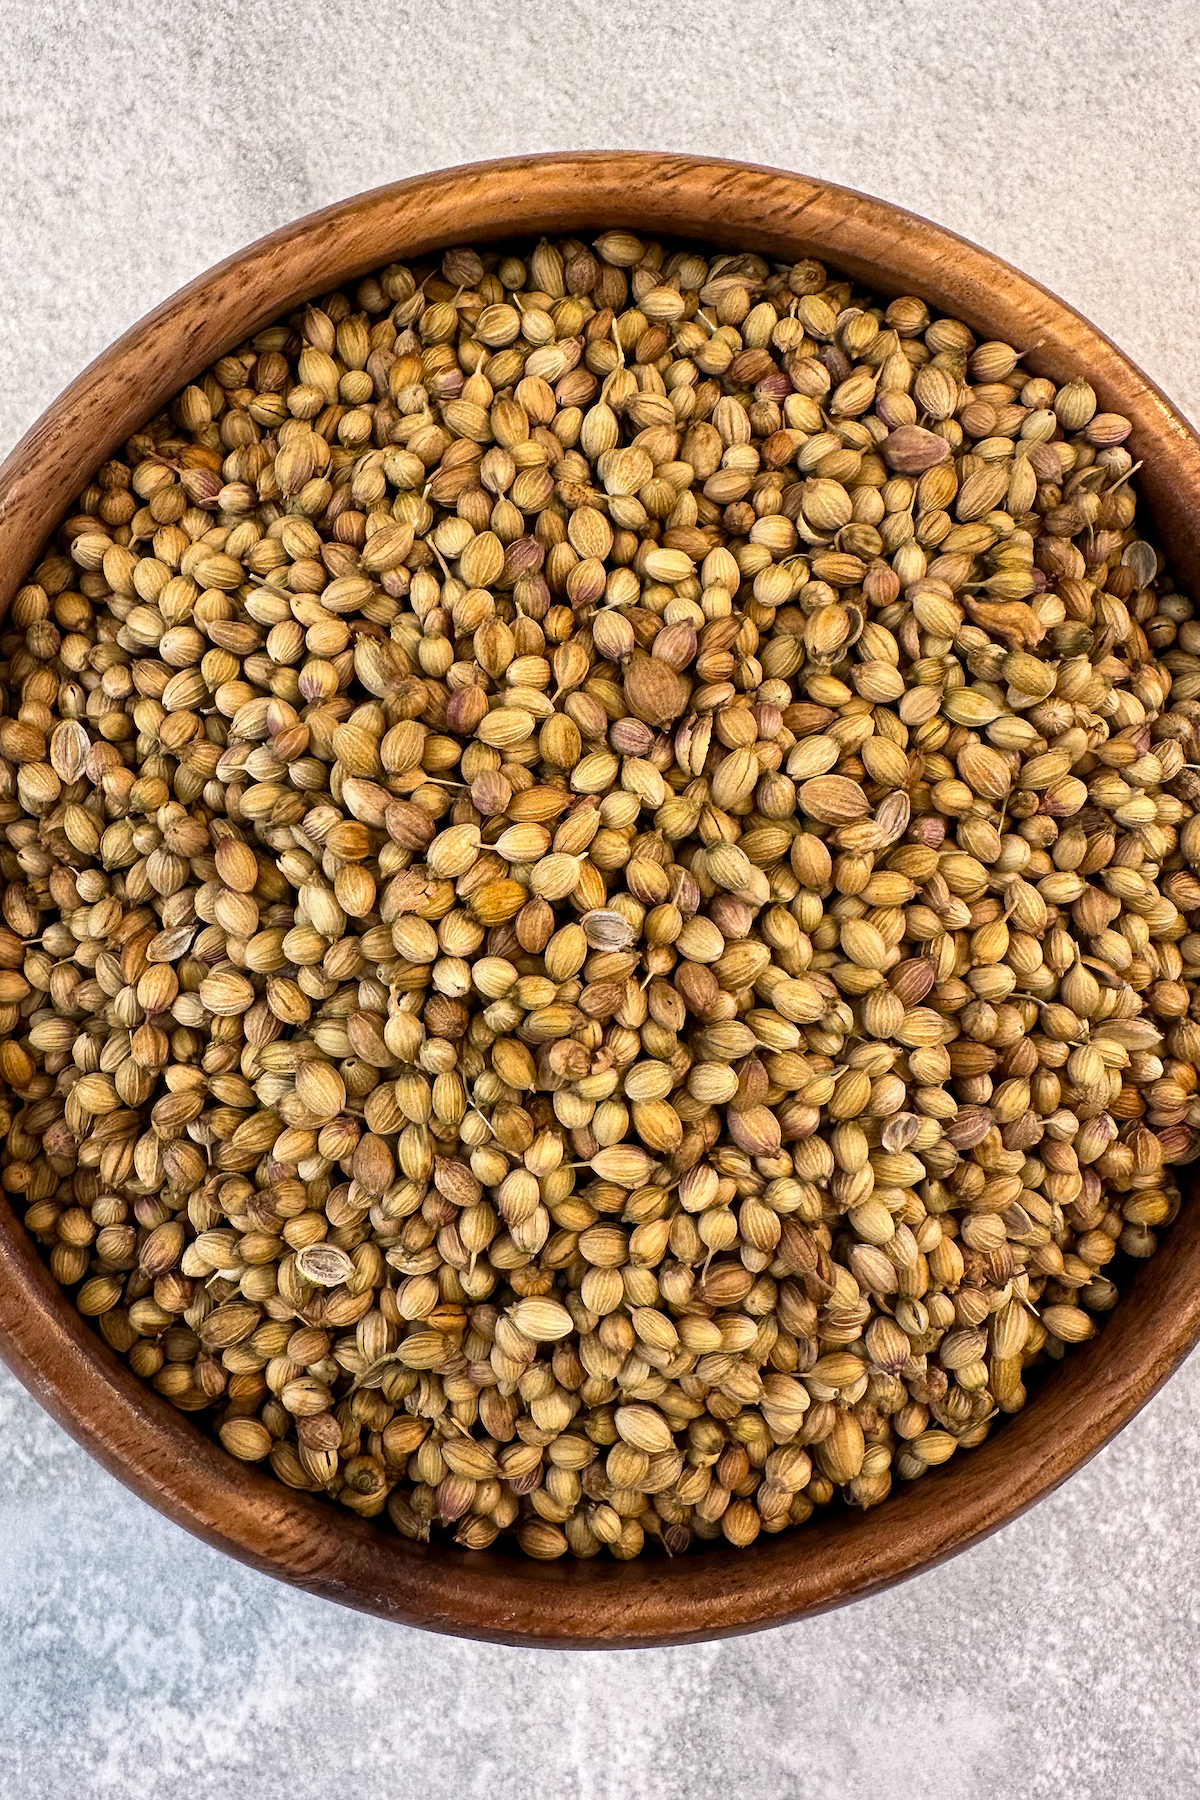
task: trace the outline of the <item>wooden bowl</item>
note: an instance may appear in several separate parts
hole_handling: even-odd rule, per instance
[[[516,1644],[630,1647],[703,1639],[789,1621],[875,1591],[940,1561],[1011,1519],[1087,1461],[1145,1402],[1200,1336],[1200,1208],[1186,1207],[1152,1260],[1142,1264],[1097,1339],[1073,1351],[993,1438],[864,1514],[843,1510],[740,1551],[712,1546],[680,1559],[538,1563],[506,1552],[417,1545],[236,1461],[131,1373],[76,1311],[7,1204],[0,1198],[0,1353],[32,1393],[111,1472],[177,1523],[249,1564],[329,1598],[411,1625]],[[217,356],[303,300],[387,263],[455,244],[618,225],[786,258],[816,256],[882,294],[915,293],[990,337],[1030,349],[1026,363],[1056,380],[1085,374],[1105,408],[1129,416],[1141,490],[1181,584],[1195,588],[1200,574],[1200,443],[1155,387],[1094,328],[1037,284],[951,233],[880,201],[788,173],[713,160],[640,153],[588,153],[479,164],[400,182],[323,210],[238,253],[164,303],[97,359],[46,412],[0,470],[0,609],[100,462]]]

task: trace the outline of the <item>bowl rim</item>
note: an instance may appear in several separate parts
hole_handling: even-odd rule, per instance
[[[562,1647],[634,1647],[705,1640],[795,1620],[869,1594],[932,1566],[1004,1525],[1086,1462],[1134,1415],[1200,1338],[1200,1209],[1185,1206],[1153,1260],[1141,1266],[1099,1335],[1074,1353],[993,1438],[862,1515],[843,1511],[738,1551],[714,1546],[684,1559],[537,1563],[509,1553],[414,1544],[240,1463],[136,1377],[91,1328],[50,1274],[6,1199],[0,1196],[0,1355],[40,1403],[119,1479],[179,1525],[252,1566],[327,1598],[413,1626],[504,1643]],[[786,257],[815,256],[882,293],[913,292],[995,338],[1038,346],[1025,359],[1037,373],[1087,373],[1104,406],[1133,419],[1143,495],[1176,571],[1193,588],[1200,573],[1200,441],[1159,390],[1089,322],[1038,284],[959,236],[885,201],[786,171],[722,159],[627,151],[513,157],[419,175],[340,201],[259,239],[177,291],[106,349],[50,406],[0,466],[0,614],[78,492],[113,449],[218,355],[300,302],[384,265],[449,245],[617,225]]]

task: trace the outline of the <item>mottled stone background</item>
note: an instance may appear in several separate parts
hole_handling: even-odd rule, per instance
[[[1067,297],[1113,336],[1193,415],[1200,411],[1196,276],[1200,16],[1188,0],[957,0],[662,3],[359,0],[350,8],[304,0],[128,0],[120,7],[5,0],[0,16],[0,456],[77,370],[150,306],[232,249],[309,209],[397,176],[486,155],[575,146],[689,149],[786,165],[885,195],[983,242]],[[1176,1800],[1200,1791],[1196,1701],[1200,1361],[1193,1360],[1121,1438],[1054,1497],[985,1545],[899,1590],[805,1625],[710,1647],[586,1657],[481,1647],[398,1630],[294,1593],[207,1550],[134,1500],[72,1444],[7,1377],[0,1376],[0,1793],[2,1800],[182,1793],[192,1800],[294,1800],[327,1793],[434,1800],[685,1800],[716,1793],[734,1800]]]

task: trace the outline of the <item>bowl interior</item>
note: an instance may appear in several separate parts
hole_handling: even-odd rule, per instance
[[[35,1395],[113,1473],[179,1523],[242,1560],[331,1598],[415,1625],[506,1642],[630,1646],[717,1636],[784,1621],[866,1594],[944,1558],[1003,1523],[1068,1476],[1141,1406],[1200,1335],[1200,1214],[1186,1205],[1153,1261],[1140,1266],[1099,1336],[1073,1353],[985,1445],[900,1489],[869,1514],[840,1511],[740,1551],[712,1546],[681,1559],[539,1564],[499,1549],[483,1553],[413,1544],[237,1462],[131,1373],[75,1310],[4,1199],[0,1198],[0,1352]],[[979,332],[1026,349],[1028,366],[1059,380],[1086,373],[1105,408],[1131,417],[1140,488],[1182,586],[1200,577],[1200,444],[1163,397],[1096,329],[1022,274],[940,228],[874,199],[779,171],[673,155],[592,153],[478,165],[398,183],[326,209],[253,245],[175,295],[107,351],[50,407],[0,469],[0,611],[99,462],[217,356],[303,300],[386,264],[454,244],[621,226],[794,260],[814,255],[882,296],[914,292]]]

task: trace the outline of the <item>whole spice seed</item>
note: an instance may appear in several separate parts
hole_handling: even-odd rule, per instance
[[[1028,1375],[1089,1336],[1117,1300],[1119,1259],[1148,1257],[1181,1203],[1171,1171],[1200,1147],[1200,626],[1138,527],[1128,421],[1103,412],[1083,375],[1059,387],[911,296],[882,307],[821,266],[682,249],[617,232],[383,269],[233,349],[101,468],[13,605],[2,637],[0,1022],[5,1188],[82,1312],[158,1393],[207,1420],[228,1452],[418,1539],[440,1530],[473,1549],[508,1533],[534,1558],[751,1543],[841,1496],[863,1508],[973,1444],[1024,1403]]]

